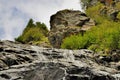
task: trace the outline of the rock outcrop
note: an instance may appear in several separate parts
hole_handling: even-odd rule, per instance
[[[86,0],[81,0],[82,5],[83,3],[83,7],[85,7],[87,9],[93,6],[93,7],[100,4],[98,4],[99,2],[103,4],[103,6],[100,10],[100,13],[101,15],[109,17],[110,19],[114,21],[118,21],[117,15],[118,15],[120,11],[120,7],[117,5],[120,5],[120,0],[88,0],[84,1]]]
[[[93,51],[83,49],[81,50],[70,50],[64,49],[66,50],[60,49],[48,48],[44,48],[36,46],[30,45],[25,45],[9,41],[1,41],[0,44],[0,80],[120,80],[120,61],[118,57],[118,59],[115,63],[114,60],[107,62],[105,61],[105,57],[102,57],[102,59],[99,55],[95,55]]]
[[[118,21],[117,15],[119,14],[120,10],[114,8],[110,8],[104,7],[104,8],[100,10],[101,15],[107,15],[110,19],[114,21]]]
[[[72,10],[61,10],[63,11],[59,11],[55,14],[51,16],[50,21],[50,27],[51,25],[49,36],[49,40],[52,46],[56,48],[60,48],[60,46],[62,42],[62,41],[64,38],[74,34],[82,33],[83,35],[83,32],[89,29],[93,26],[95,26],[95,24],[94,20],[90,19],[92,18],[86,17],[88,16],[84,13],[80,11]]]

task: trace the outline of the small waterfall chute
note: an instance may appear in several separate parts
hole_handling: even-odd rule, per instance
[[[74,54],[73,54],[72,50],[69,50],[65,51],[65,53],[63,55],[67,61],[74,62],[75,60]]]
[[[37,46],[31,46],[32,49],[35,50],[39,60],[42,61],[46,61],[47,59],[41,52],[41,48]]]

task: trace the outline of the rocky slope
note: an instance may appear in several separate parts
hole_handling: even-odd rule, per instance
[[[60,49],[48,48],[44,48],[36,46],[30,45],[20,44],[15,42],[7,41],[1,41],[0,44],[0,80],[120,80],[120,63],[119,56],[117,60],[107,60],[110,59],[106,57],[102,57],[98,54],[94,54],[94,52],[88,50],[82,49],[84,50],[70,50],[64,49],[66,50]]]
[[[60,46],[62,42],[62,40],[66,37],[70,36],[71,35],[80,33],[83,34],[83,32],[89,29],[93,26],[95,26],[95,21],[90,18],[84,13],[80,11],[76,10],[61,10],[63,11],[59,11],[55,14],[51,16],[50,21],[50,25],[51,27],[49,35],[49,40],[51,44],[54,48],[60,48]]]
[[[100,4],[98,3],[102,3],[103,4],[103,8],[102,6],[100,10],[99,9],[99,14],[103,16],[106,16],[106,19],[108,16],[111,20],[115,21],[119,21],[118,17],[117,17],[120,11],[120,5],[119,7],[120,3],[120,0],[88,0],[84,1],[86,0],[81,0],[81,4],[83,7],[84,9],[85,7],[85,10],[89,9],[90,7],[94,7],[95,6]]]

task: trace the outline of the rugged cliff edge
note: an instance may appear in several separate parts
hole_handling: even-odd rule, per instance
[[[88,30],[92,27],[95,26],[95,21],[87,16],[86,14],[78,10],[70,10],[67,9],[59,11],[57,13],[51,16],[50,21],[50,26],[51,26],[48,38],[51,44],[54,48],[60,48],[61,45],[63,41],[63,39],[71,35],[79,34],[83,34],[84,32]]]
[[[8,41],[1,41],[0,44],[0,80],[120,80],[120,62],[119,58],[116,62],[115,60],[107,62],[105,58],[98,57],[98,55],[95,55],[94,52],[87,50],[84,49],[80,50],[70,50],[64,49],[66,50],[60,49],[48,48],[44,48],[36,46],[30,45],[25,45],[14,42]]]

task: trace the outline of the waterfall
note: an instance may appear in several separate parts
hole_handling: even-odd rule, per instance
[[[74,62],[75,60],[75,58],[73,54],[72,50],[69,50],[65,51],[65,53],[63,55],[66,60],[67,58],[67,61]]]
[[[32,49],[36,51],[38,58],[40,61],[46,61],[47,59],[41,52],[40,47],[36,46],[31,46]]]
[[[119,80],[120,78],[120,74],[116,74],[112,76],[116,79],[114,80]]]

